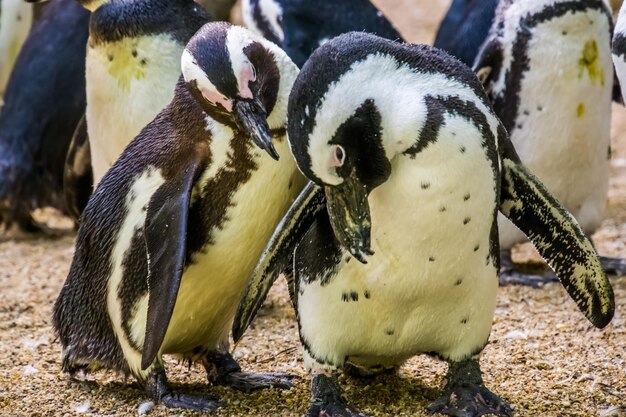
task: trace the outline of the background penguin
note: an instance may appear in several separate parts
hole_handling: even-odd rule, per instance
[[[233,7],[237,0],[197,0],[198,3],[208,12],[210,16],[216,20],[221,21],[228,21],[230,17],[232,7]]]
[[[19,55],[8,83],[4,98],[5,104],[0,113],[0,224],[10,224],[15,222],[24,230],[33,231],[39,228],[31,219],[31,211],[39,207],[52,206],[63,211],[62,186],[64,161],[73,132],[85,109],[85,47],[88,35],[88,24],[89,14],[73,0],[56,0],[45,7],[40,18],[34,25]]]
[[[522,0],[501,0],[489,36],[476,60],[474,68],[483,80],[496,112],[504,124],[521,159],[529,168],[576,218],[586,234],[592,234],[601,224],[607,203],[613,70],[610,48],[612,28],[611,11],[603,0],[583,0],[576,2],[564,0],[545,0],[529,2]],[[516,271],[510,259],[510,250],[515,244],[526,241],[524,234],[502,216],[500,222],[500,244],[503,251],[503,281],[535,285],[555,277],[526,276]],[[608,272],[622,274],[626,271],[626,262],[620,259],[602,258],[603,265]]]
[[[192,0],[139,0],[131,2],[120,0],[93,1],[82,0],[81,4],[92,11],[86,66],[87,98],[86,125],[87,137],[76,134],[67,163],[66,174],[67,193],[66,198],[75,215],[79,215],[83,208],[80,201],[73,202],[72,198],[76,193],[70,185],[82,181],[74,175],[93,175],[94,185],[98,182],[128,144],[172,99],[176,83],[180,75],[180,58],[186,43],[201,26],[209,21],[208,15]],[[85,147],[89,143],[89,153],[76,150]],[[70,157],[83,157],[88,155],[90,159],[75,160]],[[85,127],[79,127],[79,131],[85,132]]]
[[[332,0],[321,0],[313,2],[309,0],[243,0],[242,5],[243,18],[246,26],[282,47],[296,64],[301,67],[315,49],[324,42],[338,35],[351,31],[364,31],[393,40],[402,40],[401,36],[393,26],[377,8],[368,0],[344,0],[339,2]]]
[[[613,36],[612,43],[612,58],[619,83],[622,88],[622,97],[626,97],[626,92],[624,89],[626,86],[626,13],[626,6],[624,3],[619,11]]]
[[[282,221],[256,267],[232,329],[236,341],[246,327],[273,279],[292,258],[295,277],[294,299],[306,364],[313,368],[312,402],[306,416],[361,416],[344,403],[334,378],[337,369],[348,366],[362,373],[374,373],[399,365],[413,355],[430,352],[450,363],[444,394],[428,410],[456,416],[511,415],[511,408],[483,385],[477,356],[488,341],[496,300],[499,262],[497,212],[501,212],[523,230],[555,269],[566,288],[588,319],[599,328],[608,325],[614,313],[613,292],[591,243],[573,218],[520,162],[501,122],[497,118],[478,80],[468,67],[436,48],[391,42],[368,34],[354,33],[334,38],[313,53],[297,79],[289,99],[288,132],[291,149],[303,174],[322,187],[308,186]]]
[[[12,68],[23,43],[25,42],[31,27],[33,18],[33,5],[27,3],[22,0],[0,0],[0,98],[2,97]]]
[[[459,59],[467,65],[471,67],[479,51],[481,46],[486,38],[492,25],[498,0],[453,0],[453,1],[446,15],[441,23],[434,42],[434,46],[450,53]]]
[[[72,265],[66,282],[55,305],[53,323],[64,349],[63,369],[67,371],[102,366],[134,375],[150,396],[168,406],[210,411],[218,405],[214,399],[173,394],[168,386],[161,355],[174,353],[189,361],[202,361],[212,382],[248,391],[269,386],[289,387],[289,378],[279,375],[251,375],[242,372],[227,350],[229,329],[247,278],[274,228],[302,188],[304,181],[289,153],[285,132],[288,93],[299,71],[280,48],[245,29],[224,23],[205,25],[190,41],[182,56],[183,79],[178,82],[172,102],[139,133],[99,183],[82,216]]]

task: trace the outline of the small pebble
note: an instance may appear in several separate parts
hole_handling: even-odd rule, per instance
[[[90,408],[90,403],[89,401],[85,401],[85,402],[75,407],[74,410],[75,412],[80,414],[88,412]]]
[[[148,414],[154,406],[156,404],[152,401],[146,401],[139,405],[138,410],[138,415],[140,416]]]

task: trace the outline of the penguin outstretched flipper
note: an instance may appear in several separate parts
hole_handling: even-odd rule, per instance
[[[77,220],[86,206],[93,189],[93,172],[91,164],[91,156],[86,119],[84,114],[75,131],[66,157],[63,181],[63,191],[67,212]]]
[[[145,233],[145,240],[148,257],[148,306],[145,339],[142,352],[142,370],[147,369],[153,362],[162,344],[174,309],[185,263],[187,224],[191,195],[194,181],[203,167],[202,161],[207,157],[202,152],[205,148],[201,147],[189,156],[190,160],[181,165],[179,170],[172,170],[173,176],[154,193],[147,207]]]
[[[279,224],[266,247],[249,279],[243,296],[240,302],[232,327],[233,338],[236,343],[240,339],[254,318],[273,284],[280,274],[288,270],[292,263],[295,247],[314,222],[319,214],[326,207],[326,198],[323,188],[309,182]],[[290,275],[288,279],[290,296],[294,307],[296,304],[297,291],[294,280]]]
[[[557,275],[567,291],[590,322],[598,328],[604,328],[611,320],[614,314],[615,307],[613,290],[606,276],[599,258],[591,242],[574,218],[547,190],[541,182],[522,165],[510,141],[502,133],[500,142],[502,155],[502,174],[500,211],[527,236]]]

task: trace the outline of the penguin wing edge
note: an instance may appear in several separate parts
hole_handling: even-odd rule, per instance
[[[609,324],[614,314],[615,304],[612,287],[602,268],[599,258],[592,244],[574,218],[547,190],[543,184],[520,163],[505,157],[502,162],[503,175],[502,179],[500,211],[520,229],[533,243],[541,255],[555,272],[568,293],[589,321],[598,328],[603,328]]]
[[[76,219],[79,218],[86,206],[89,198],[93,191],[93,172],[91,164],[91,157],[89,139],[86,120],[86,116],[84,114],[79,122],[74,133],[66,156],[63,179],[63,193],[66,206],[68,213]]]
[[[173,178],[169,178],[154,194],[149,202],[146,217],[144,237],[148,256],[148,307],[146,328],[142,356],[142,370],[147,369],[154,360],[163,342],[174,308],[185,264],[188,213],[194,180],[201,167],[202,156],[189,152],[195,159],[177,172]]]
[[[294,202],[277,227],[250,276],[243,296],[240,302],[232,327],[233,339],[238,342],[254,318],[273,284],[282,272],[289,271],[295,248],[314,222],[321,210],[326,207],[326,198],[323,189],[310,181]],[[289,283],[289,291],[294,307],[296,294],[294,277],[288,274],[287,279]]]

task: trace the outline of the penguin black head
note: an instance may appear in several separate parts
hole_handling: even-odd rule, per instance
[[[187,45],[181,59],[183,77],[190,91],[206,112],[217,121],[243,132],[247,132],[257,145],[268,152],[273,158],[279,159],[271,139],[271,129],[283,129],[286,118],[288,94],[298,73],[297,67],[279,47],[244,28],[221,22],[207,24],[197,32]]]

